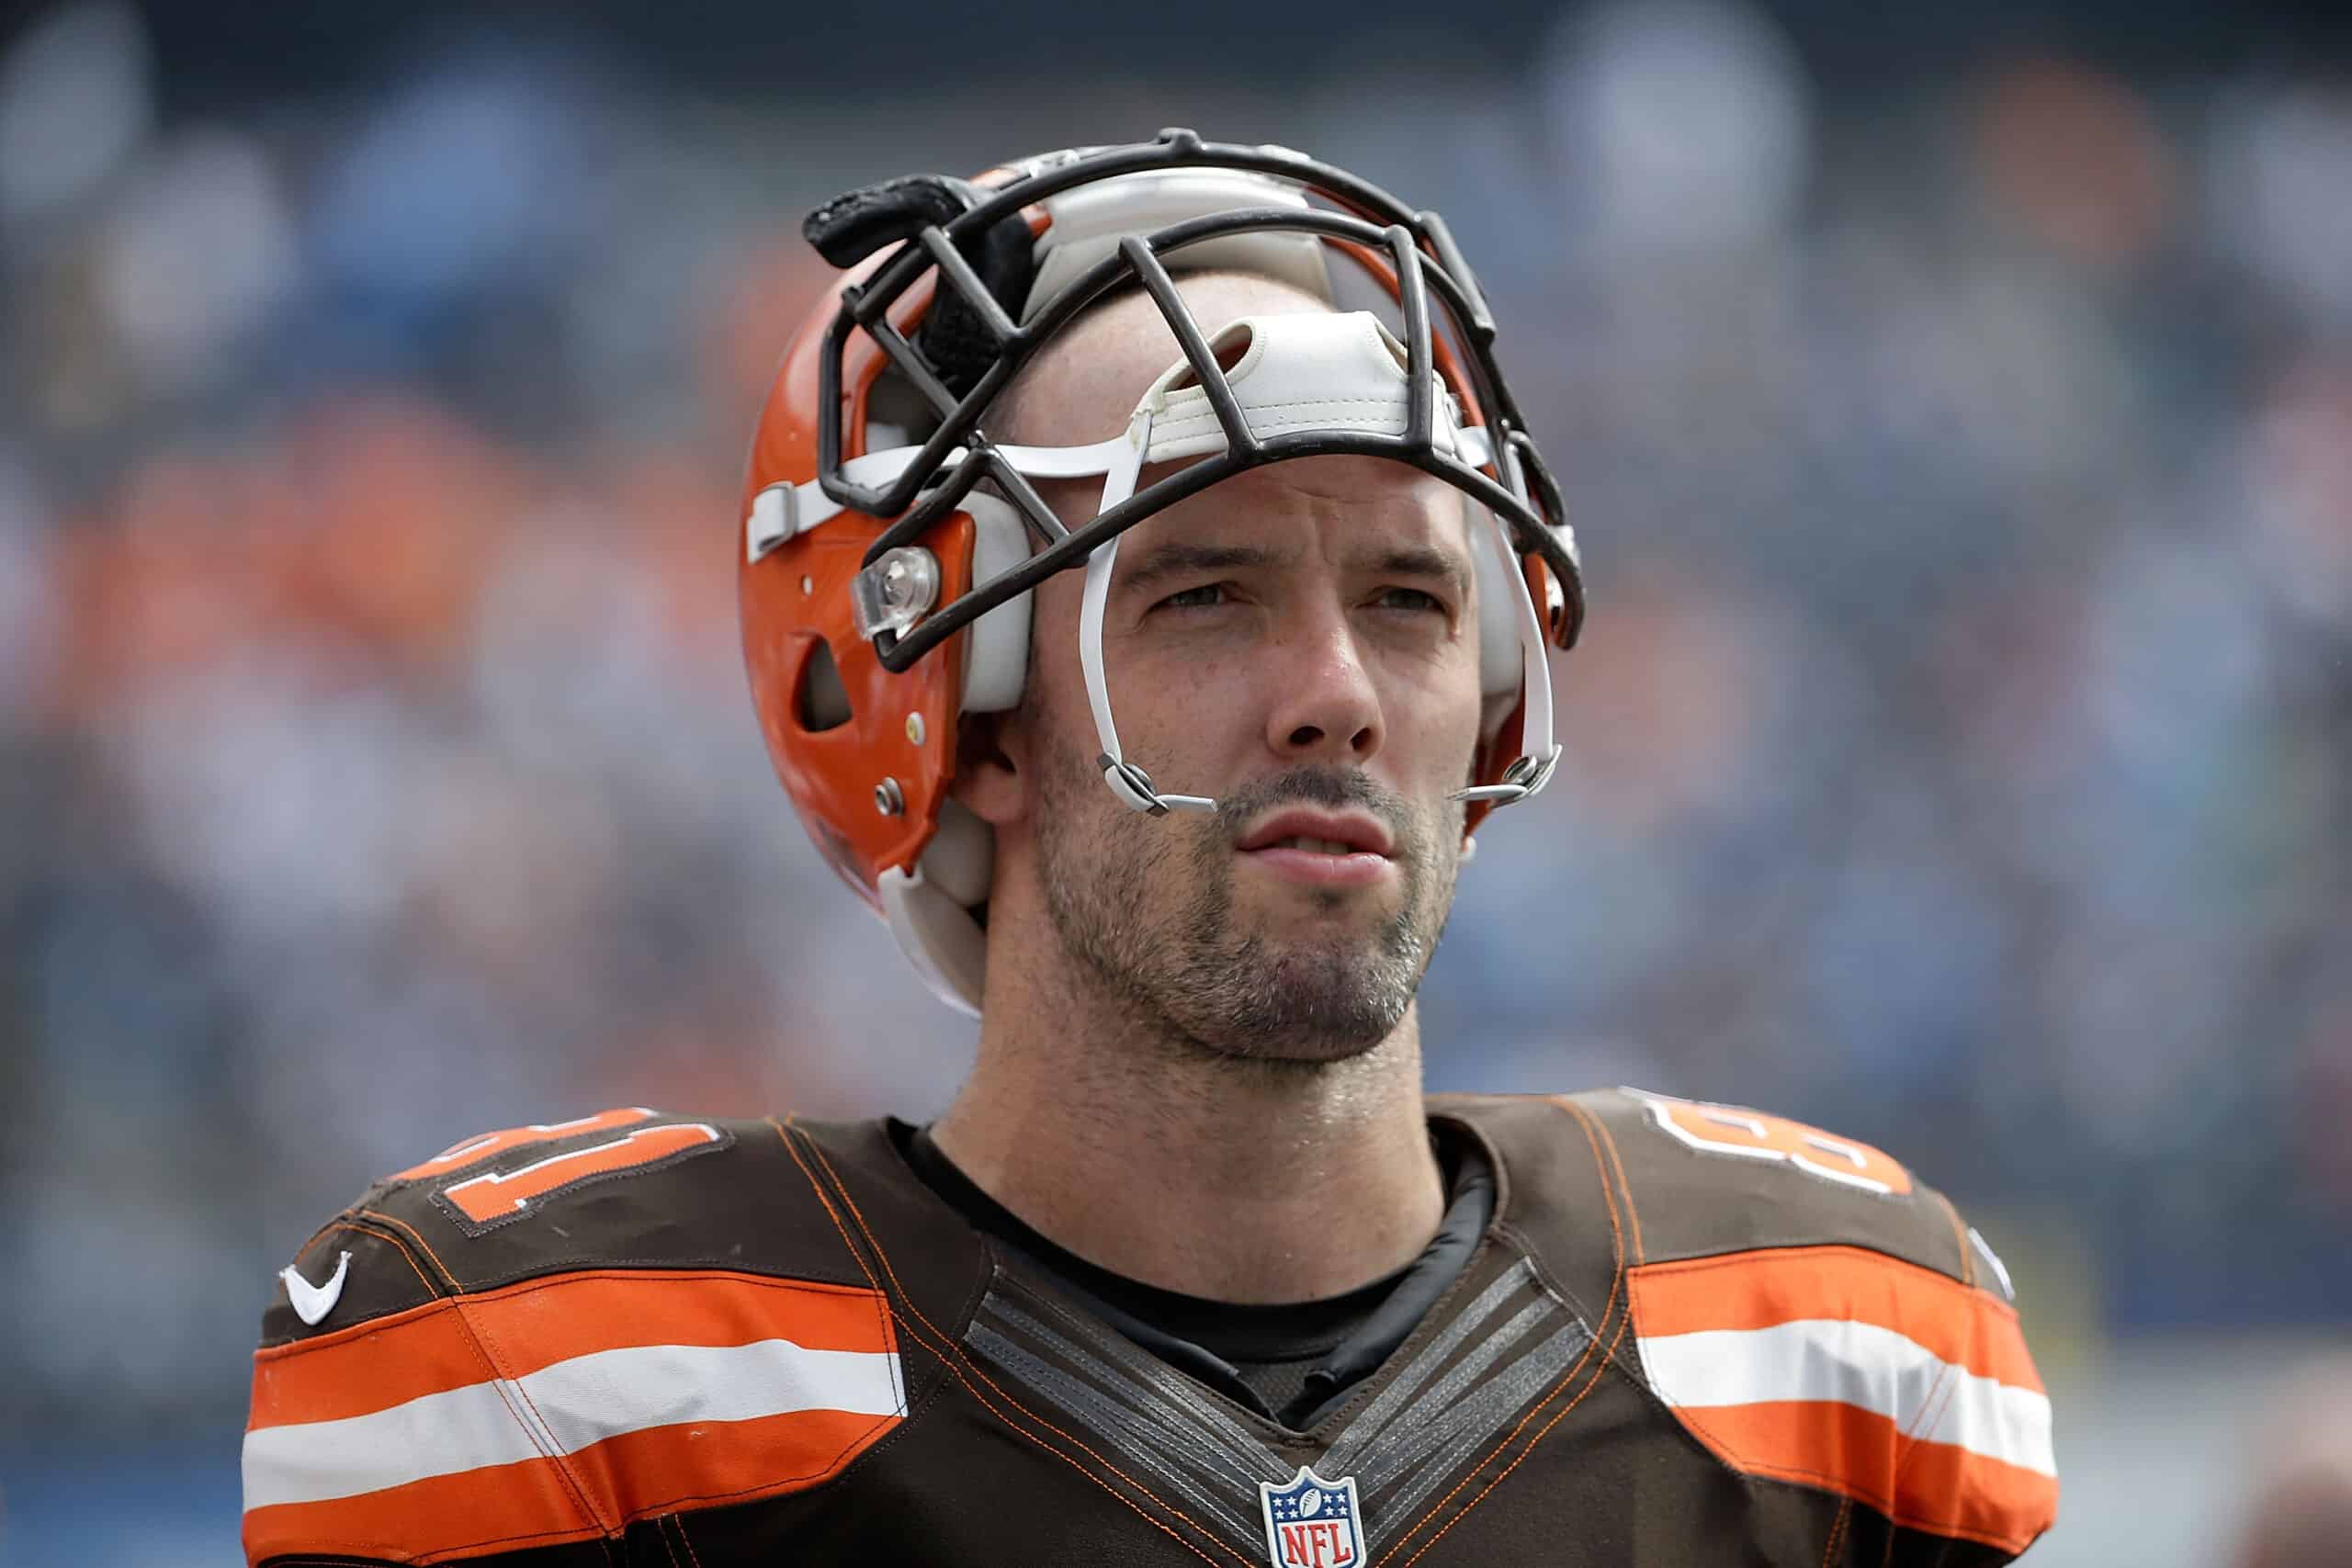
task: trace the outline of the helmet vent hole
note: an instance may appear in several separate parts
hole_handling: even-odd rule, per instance
[[[1220,369],[1230,372],[1246,354],[1253,340],[1254,333],[1245,326],[1215,344],[1215,359]],[[1182,389],[1198,384],[1198,378],[1189,367],[1170,384],[1170,390]]]
[[[802,730],[811,733],[825,732],[848,723],[853,716],[849,699],[830,644],[820,637],[803,665],[795,695],[795,714]]]

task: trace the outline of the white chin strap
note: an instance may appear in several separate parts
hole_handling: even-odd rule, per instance
[[[1096,761],[1112,793],[1133,809],[1161,817],[1171,810],[1215,812],[1216,801],[1211,797],[1158,793],[1145,770],[1124,759],[1111,705],[1102,655],[1102,626],[1108,592],[1122,536],[1115,536],[1090,554],[1085,575],[1079,649],[1089,701],[1101,748]],[[1107,468],[1098,516],[1132,497],[1140,470],[1151,448],[1152,400],[1148,395],[1132,417],[1127,435],[1116,442]]]
[[[1261,439],[1310,429],[1403,435],[1408,423],[1407,352],[1374,314],[1360,312],[1243,318],[1215,335],[1213,349],[1248,344],[1226,376],[1250,431]],[[1229,446],[1205,393],[1181,357],[1143,394],[1123,435],[1088,446],[1055,447],[1001,446],[997,449],[1016,470],[1031,478],[1105,478],[1097,516],[1130,498],[1145,464],[1222,453]],[[1544,786],[1559,760],[1544,626],[1503,520],[1480,506],[1494,572],[1480,572],[1481,584],[1509,600],[1518,647],[1526,748],[1497,784],[1453,791],[1454,800],[1503,805],[1528,797]],[[1079,651],[1099,744],[1098,762],[1108,788],[1131,808],[1157,816],[1174,811],[1213,812],[1214,798],[1159,792],[1145,770],[1124,757],[1113,716],[1102,655],[1102,622],[1121,538],[1116,535],[1091,551],[1087,563]],[[752,560],[842,510],[814,483],[774,486],[757,495],[747,526],[746,550]],[[1499,482],[1524,494],[1512,453],[1494,454],[1485,430],[1457,426],[1452,397],[1437,389],[1437,444],[1471,468],[1494,468]],[[864,485],[884,484],[902,471],[919,448],[905,447],[869,454],[842,464],[843,475]],[[1500,684],[1482,667],[1482,691],[1510,690]],[[1500,610],[1490,602],[1480,607],[1482,624]]]

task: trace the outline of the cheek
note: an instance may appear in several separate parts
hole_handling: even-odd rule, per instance
[[[1165,651],[1130,647],[1105,649],[1105,674],[1114,720],[1123,747],[1135,756],[1210,760],[1242,756],[1261,734],[1272,698],[1264,661],[1203,646]],[[1182,780],[1172,777],[1158,781],[1164,788],[1189,790]],[[1091,720],[1081,684],[1079,698],[1090,737]]]
[[[1478,745],[1482,713],[1481,679],[1474,658],[1451,658],[1435,666],[1426,665],[1404,674],[1393,690],[1390,744],[1411,759],[1408,764],[1416,773],[1453,782],[1468,768]]]
[[[1043,794],[1050,839],[1045,857],[1046,874],[1088,888],[1098,904],[1095,918],[1107,921],[1141,918],[1146,911],[1167,907],[1178,897],[1168,888],[1199,890],[1220,865],[1227,851],[1213,821],[1181,814],[1159,819],[1134,812],[1113,795],[1091,763],[1091,744],[1083,757],[1067,753]]]

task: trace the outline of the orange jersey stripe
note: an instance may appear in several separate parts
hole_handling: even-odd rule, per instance
[[[593,1492],[631,1519],[683,1505],[741,1500],[801,1490],[827,1480],[898,1418],[878,1421],[871,1415],[836,1411],[806,1411],[740,1422],[662,1427],[617,1436],[572,1455],[571,1462]]]
[[[1838,1402],[1774,1402],[1677,1409],[1684,1423],[1725,1461],[1741,1471],[1836,1491],[1867,1504],[1902,1526],[1986,1543],[2012,1552],[2022,1551],[2054,1520],[2058,1490],[2056,1479],[1947,1443],[1910,1439],[1885,1416]]]
[[[809,1349],[885,1352],[898,1348],[886,1305],[873,1290],[718,1271],[605,1270],[531,1280],[481,1294],[446,1299],[315,1338],[257,1351],[249,1428],[356,1416],[496,1377],[516,1378],[582,1354],[646,1345],[732,1346],[781,1338]]]
[[[466,1552],[514,1550],[594,1538],[604,1531],[551,1461],[540,1459],[438,1476],[352,1497],[248,1509],[243,1518],[243,1543],[249,1563],[280,1554],[349,1553],[424,1564]]]
[[[1870,1323],[1905,1336],[1943,1360],[2014,1387],[2042,1390],[2012,1308],[1989,1293],[1933,1270],[1880,1253],[1839,1245],[1758,1250],[1686,1261],[1645,1265],[1629,1271],[1635,1331],[1643,1338],[1713,1330],[1747,1330],[1806,1319],[1838,1319]]]
[[[559,1461],[541,1459],[471,1470],[345,1498],[254,1508],[244,1517],[243,1541],[249,1562],[289,1552],[351,1552],[424,1564],[489,1550],[514,1550],[614,1533],[631,1520],[689,1504],[775,1495],[825,1481],[892,1422],[850,1412],[805,1411],[752,1420],[658,1427],[617,1436]],[[557,1465],[569,1469],[594,1512],[586,1511]]]

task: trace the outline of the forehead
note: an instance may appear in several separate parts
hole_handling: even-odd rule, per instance
[[[1122,546],[1121,573],[1164,543],[1261,545],[1280,559],[1307,551],[1342,560],[1405,546],[1426,546],[1458,558],[1467,547],[1464,498],[1452,485],[1396,460],[1364,456],[1320,456],[1288,459],[1237,475],[1173,503],[1128,530]],[[1182,464],[1147,467],[1140,479],[1145,485]]]

